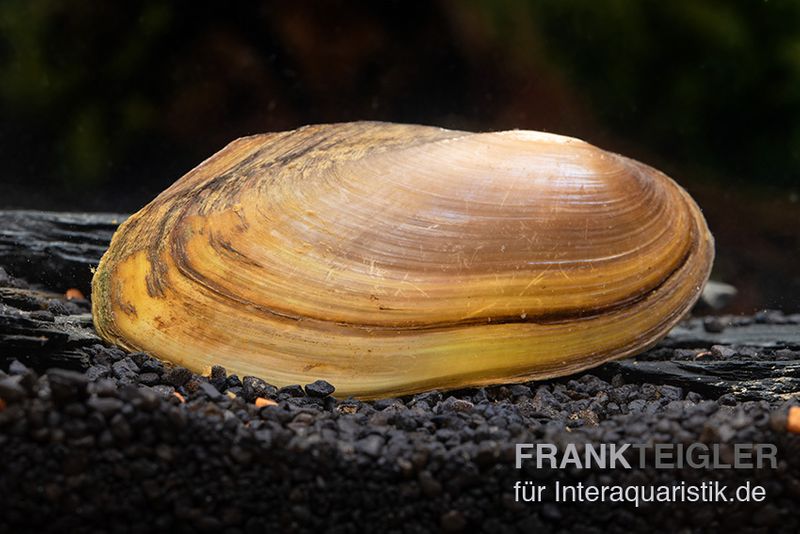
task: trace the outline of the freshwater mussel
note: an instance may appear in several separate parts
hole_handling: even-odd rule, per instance
[[[565,375],[652,347],[692,306],[707,279],[713,259],[713,240],[694,200],[667,176],[649,166],[569,137],[530,131],[474,133],[422,126],[362,122],[313,126],[238,139],[184,176],[120,226],[92,281],[95,327],[106,340],[200,371],[217,363],[240,375],[257,375],[278,386],[324,379],[337,386],[337,395],[369,398]]]

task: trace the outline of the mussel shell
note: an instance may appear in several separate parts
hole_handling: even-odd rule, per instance
[[[471,133],[429,127],[380,123],[351,123],[313,126],[236,140],[183,177],[120,227],[93,280],[94,319],[99,333],[111,341],[199,371],[217,363],[240,375],[258,375],[279,386],[323,378],[334,384],[339,395],[371,397],[558,376],[649,348],[692,307],[708,277],[713,258],[713,240],[698,207],[685,191],[656,169],[572,138],[530,131]]]

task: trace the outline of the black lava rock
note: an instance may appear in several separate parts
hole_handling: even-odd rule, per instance
[[[186,384],[192,377],[192,373],[187,369],[176,365],[167,371],[164,377],[165,382],[175,387],[180,387]]]
[[[326,381],[322,380],[317,380],[307,385],[304,387],[306,394],[312,397],[323,398],[331,395],[335,392],[335,387]]]
[[[292,398],[297,398],[305,396],[305,393],[301,385],[289,385],[283,387],[279,389],[277,393],[283,397]]]
[[[247,402],[252,402],[257,398],[269,398],[273,397],[277,394],[278,389],[259,378],[251,376],[245,376],[241,382],[243,396]]]
[[[52,398],[58,402],[66,402],[80,399],[86,396],[86,387],[89,381],[85,374],[73,371],[61,369],[50,369],[47,373],[47,377],[49,381]]]
[[[218,365],[214,365],[211,370],[211,374],[209,380],[219,391],[224,391],[227,387],[227,375],[226,371],[224,367]]]
[[[137,364],[129,357],[125,357],[112,364],[112,371],[115,377],[124,383],[131,383],[135,381],[140,370]]]
[[[207,397],[212,400],[219,399],[222,395],[217,388],[212,384],[208,382],[199,382],[199,391],[203,393]]]

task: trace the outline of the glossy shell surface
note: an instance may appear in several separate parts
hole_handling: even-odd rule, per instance
[[[337,395],[367,398],[564,375],[644,350],[661,338],[693,305],[707,279],[713,258],[713,240],[698,207],[683,189],[651,167],[572,138],[531,131],[472,133],[419,126],[382,123],[349,123],[316,126],[237,139],[175,183],[120,227],[98,268],[92,285],[96,329],[108,340],[202,372],[216,363],[241,376],[253,374],[279,386],[325,379],[337,387]]]

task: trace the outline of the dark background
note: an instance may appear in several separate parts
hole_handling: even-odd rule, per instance
[[[575,1],[229,2],[205,5],[187,1],[74,2],[51,0],[2,0],[0,8],[0,207],[134,212],[182,174],[239,135],[293,128],[308,123],[369,119],[419,123],[474,130],[520,128],[544,130],[575,136],[650,163],[671,175],[697,198],[717,239],[718,256],[713,277],[737,286],[740,292],[728,311],[749,312],[766,307],[800,312],[800,1]]]

